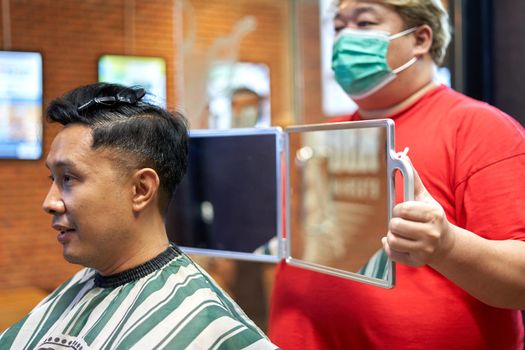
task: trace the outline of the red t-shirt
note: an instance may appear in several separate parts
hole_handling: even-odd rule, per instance
[[[474,298],[430,267],[413,268],[397,263],[396,288],[388,290],[294,267],[281,263],[277,269],[270,314],[269,338],[284,349],[318,350],[327,349],[522,349],[523,345],[523,326],[520,311],[490,307]],[[392,117],[395,122],[396,150],[410,147],[409,156],[428,190],[443,207],[450,222],[486,238],[498,240],[510,239],[525,240],[525,134],[523,128],[511,118],[490,105],[471,99],[444,86],[441,86],[429,92],[413,105]],[[360,120],[358,113],[345,120]]]

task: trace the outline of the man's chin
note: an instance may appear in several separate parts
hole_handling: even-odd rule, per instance
[[[83,261],[78,255],[71,252],[68,252],[66,248],[64,248],[63,256],[66,261],[72,264],[75,264],[84,265]]]

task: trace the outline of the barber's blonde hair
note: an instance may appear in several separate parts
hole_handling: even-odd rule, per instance
[[[432,45],[430,48],[430,55],[436,64],[441,64],[447,52],[447,48],[450,41],[450,36],[451,28],[449,23],[448,14],[440,0],[383,0],[383,4],[392,6],[401,17],[407,28],[415,27],[426,24],[432,29],[433,36]]]
[[[439,65],[443,62],[451,37],[451,30],[448,13],[445,9],[441,0],[383,0],[382,2],[395,8],[396,12],[401,16],[407,28],[415,27],[426,24],[431,27],[433,34],[433,42],[429,52],[435,63]]]
[[[441,0],[371,0],[381,4],[392,7],[402,18],[407,28],[417,27],[426,24],[432,29],[433,35],[433,42],[429,52],[435,63],[439,65],[443,62],[451,37],[451,27],[449,23],[449,18],[448,13],[445,9]],[[341,0],[337,3],[344,3],[344,0]]]

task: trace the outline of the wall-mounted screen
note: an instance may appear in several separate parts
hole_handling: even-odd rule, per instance
[[[0,51],[0,159],[40,159],[42,152],[42,101],[43,97],[42,70],[42,57],[40,53],[34,52],[24,52]]]
[[[141,85],[150,95],[151,101],[165,108],[166,105],[166,64],[164,58],[154,57],[124,56],[123,55],[104,55],[100,57],[98,64],[98,81],[103,82],[116,83],[128,86]]]

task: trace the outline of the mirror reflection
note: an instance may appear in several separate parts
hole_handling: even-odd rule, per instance
[[[381,279],[386,278],[390,265],[382,249],[381,238],[387,233],[389,204],[386,150],[386,129],[378,127],[373,128],[292,132],[289,136],[290,152],[289,156],[290,186],[290,251],[292,259]]]
[[[256,253],[266,255],[276,254],[267,242],[274,242],[279,230],[278,197],[278,157],[277,140],[279,136],[277,129],[268,129],[267,133],[246,129],[244,131],[225,133],[208,131],[203,135],[191,136],[189,143],[189,161],[187,173],[172,199],[166,218],[166,227],[170,238],[181,247],[230,252],[233,258],[235,253]]]

